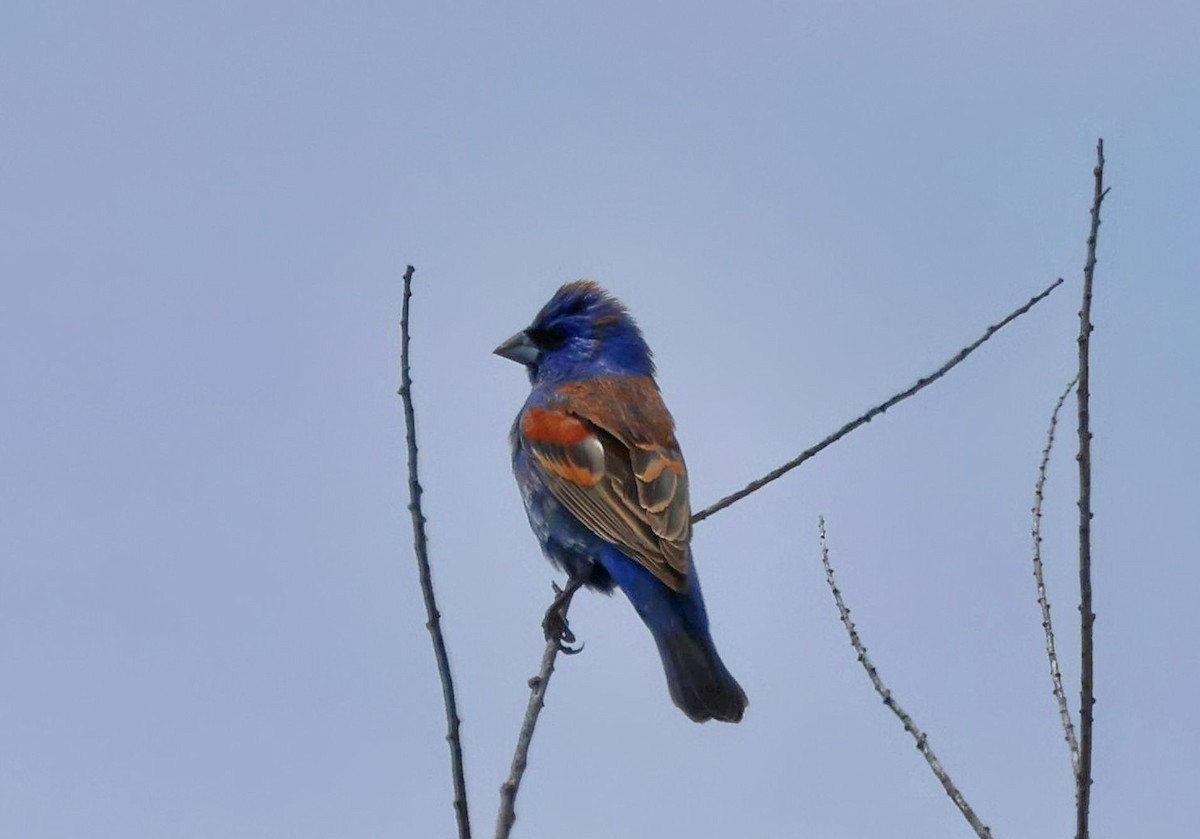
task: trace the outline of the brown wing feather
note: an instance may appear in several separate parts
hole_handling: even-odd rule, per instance
[[[522,433],[543,472],[551,492],[594,532],[619,546],[671,589],[684,591],[689,570],[690,508],[686,467],[674,435],[673,421],[652,378],[612,376],[571,383],[558,389],[559,401],[550,409],[530,408],[522,418]]]

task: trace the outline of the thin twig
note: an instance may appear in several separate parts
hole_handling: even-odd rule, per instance
[[[425,519],[421,506],[422,489],[418,477],[418,452],[415,433],[415,416],[412,399],[409,354],[409,311],[413,266],[409,265],[404,273],[401,324],[401,386],[398,392],[402,399],[406,429],[410,501],[408,508],[411,514],[414,536],[414,547],[427,617],[427,628],[430,633],[442,688],[447,724],[447,739],[450,750],[454,792],[453,802],[460,839],[471,839],[460,732],[460,725],[453,681],[432,582],[425,529]]]
[[[1101,205],[1107,191],[1103,186],[1104,158],[1102,137],[1097,144],[1097,161],[1094,171],[1094,192],[1085,266],[1078,346],[1079,362],[1077,395],[1079,451],[1078,455],[1079,479],[1079,554],[1081,653],[1080,759],[1077,777],[1077,818],[1076,839],[1087,839],[1089,831],[1090,788],[1092,780],[1094,681],[1093,668],[1093,632],[1095,617],[1092,606],[1091,555],[1091,439],[1089,409],[1090,388],[1089,357],[1093,284]]]
[[[1077,777],[1079,770],[1079,746],[1063,686],[1056,648],[1050,608],[1045,585],[1041,552],[1041,526],[1044,491],[1059,413],[1077,381],[1077,376],[1071,380],[1058,399],[1053,409],[1036,481],[1033,514],[1032,536],[1033,540],[1033,571],[1046,641],[1046,648],[1053,688],[1053,694],[1058,705],[1059,713],[1072,764],[1073,777]]]
[[[964,360],[1002,328],[1028,311],[1064,282],[1061,277],[1044,290],[997,323],[989,327],[979,339],[964,348],[934,372],[922,378],[905,390],[900,392],[846,424],[817,444],[804,451],[798,456],[734,493],[701,510],[691,518],[694,525],[742,499],[792,470],[851,432],[897,404],[914,395],[943,376]]]
[[[980,839],[991,839],[990,829],[981,822],[938,759],[926,735],[903,709],[883,682],[867,654],[867,650],[861,640],[837,585],[827,546],[825,523],[822,516],[819,520],[819,530],[822,559],[828,585],[833,595],[843,624],[859,660],[884,703],[902,723],[905,731],[912,736],[918,749],[949,796]]]
[[[515,803],[520,784],[527,766],[528,754],[535,728],[542,709],[550,680],[558,655],[562,648],[560,636],[555,635],[548,639],[537,675],[528,680],[531,693],[526,712],[518,737],[508,778],[501,786],[500,806],[497,819],[496,839],[508,839],[515,820]],[[569,600],[560,607],[560,614],[565,622]]]

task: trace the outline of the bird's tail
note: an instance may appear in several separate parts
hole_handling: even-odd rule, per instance
[[[741,720],[748,701],[742,688],[725,667],[713,644],[699,580],[694,566],[690,568],[685,591],[677,592],[667,586],[642,565],[612,546],[600,555],[601,562],[627,596],[653,636],[661,657],[671,697],[677,706],[693,721],[702,722],[712,719],[735,723]]]
[[[725,667],[706,632],[699,636],[678,626],[672,631],[654,634],[662,661],[671,697],[677,706],[693,721],[702,722],[712,719],[733,723],[740,722],[748,702],[746,695],[738,683]]]

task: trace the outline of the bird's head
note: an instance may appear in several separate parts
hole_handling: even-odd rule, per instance
[[[622,304],[593,281],[579,280],[563,285],[537,315],[532,324],[496,348],[495,354],[526,365],[533,383],[565,381],[592,375],[617,374],[653,376],[654,372],[652,356],[636,323]]]

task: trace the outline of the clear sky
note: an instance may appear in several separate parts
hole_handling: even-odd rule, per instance
[[[509,469],[506,432],[528,388],[521,369],[490,354],[566,279],[595,277],[632,307],[657,354],[662,388],[678,422],[696,508],[746,483],[923,374],[1061,274],[1068,283],[950,376],[774,485],[697,527],[694,545],[719,649],[752,701],[742,725],[693,725],[670,703],[652,642],[623,597],[579,596],[571,620],[587,652],[560,663],[518,805],[519,837],[964,837],[968,830],[855,662],[821,574],[815,520],[824,513],[844,592],[876,663],[997,837],[1066,837],[1073,827],[1072,780],[1051,694],[1030,568],[1029,506],[1050,406],[1072,372],[1095,138],[1107,139],[1110,183],[1097,280],[1094,376],[1097,689],[1095,836],[1190,836],[1200,772],[1197,490],[1200,318],[1200,8],[1194,2],[810,3],[317,3],[113,3],[6,0],[0,12],[0,836],[16,839],[451,836],[453,829],[443,715],[410,546],[397,372],[400,274],[415,264],[414,375],[434,570],[460,698],[476,832],[488,836],[541,646],[539,623],[554,576],[531,537]],[[1045,558],[1073,707],[1077,705],[1073,442],[1068,428],[1051,468]]]

